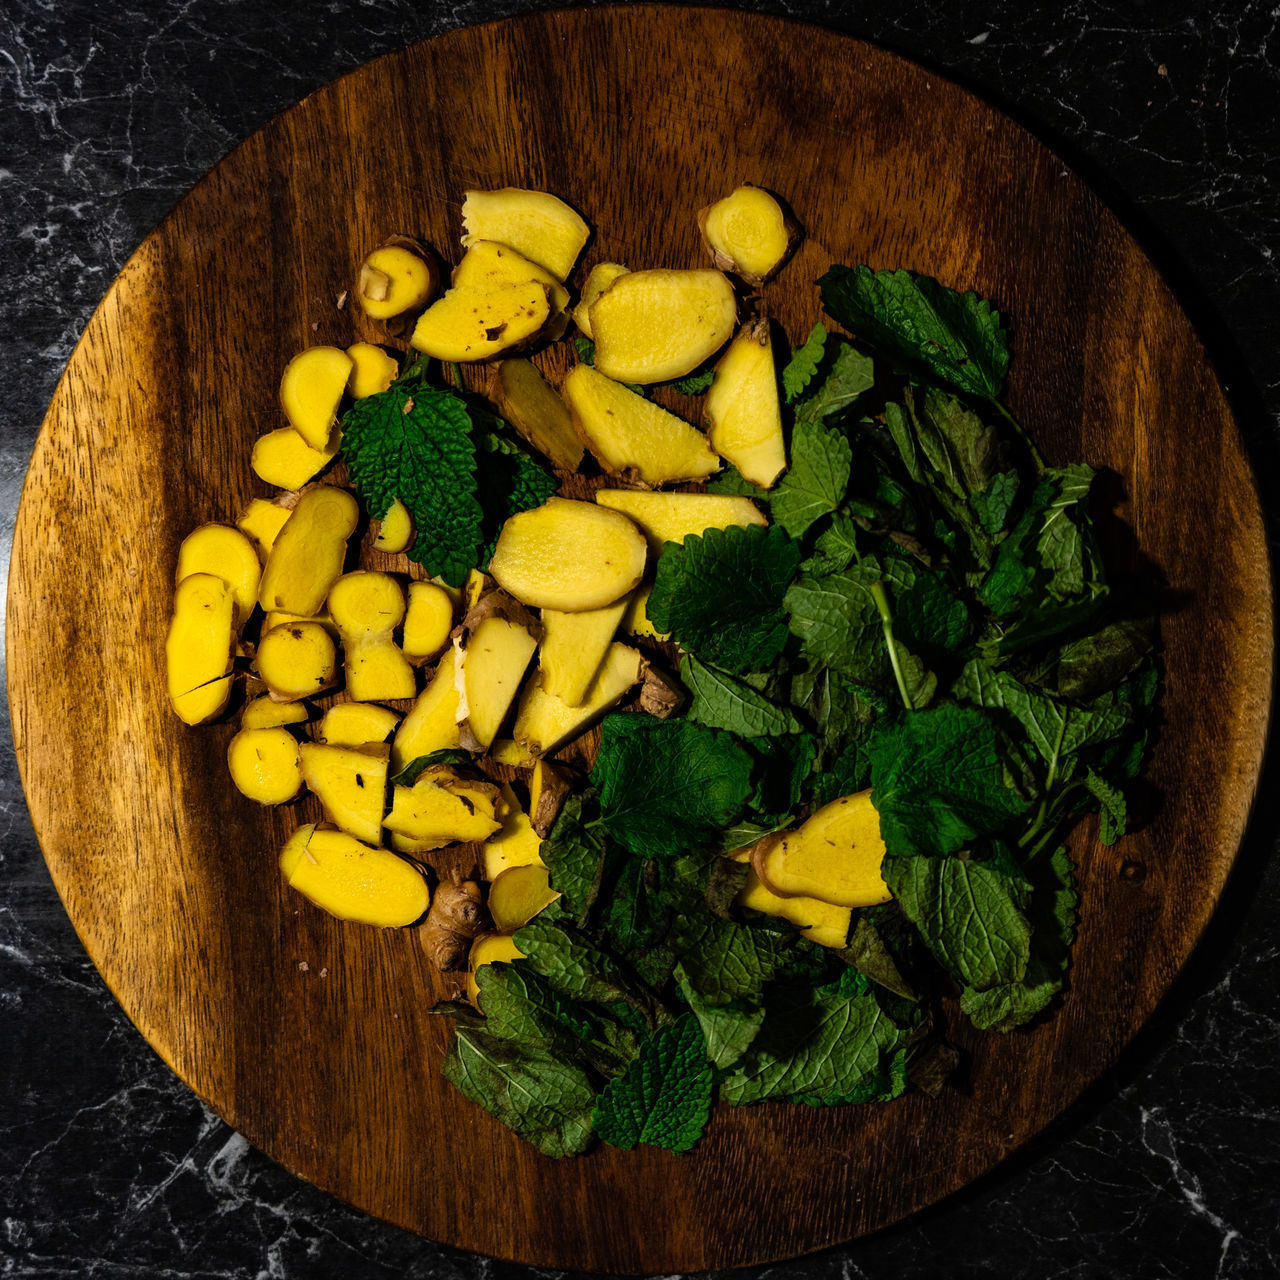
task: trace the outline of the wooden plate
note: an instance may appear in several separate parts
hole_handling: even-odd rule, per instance
[[[1158,273],[1116,220],[1057,157],[996,111],[931,73],[851,39],[779,20],[717,11],[643,7],[544,14],[455,32],[365,66],[290,110],[227,157],[140,246],[99,307],[60,382],[35,451],[16,528],[10,585],[8,655],[16,745],[33,818],[68,913],[107,983],[153,1047],[226,1120],[286,1167],[366,1211],[452,1245],[550,1267],[651,1272],[731,1266],[809,1251],[881,1227],[971,1181],[1044,1126],[1113,1060],[1168,987],[1211,913],[1243,832],[1260,764],[1271,691],[1272,597],[1259,500],[1237,430],[1201,344]],[[283,363],[303,345],[368,331],[335,301],[366,248],[406,229],[455,254],[463,188],[517,184],[556,190],[587,215],[598,235],[586,258],[683,267],[703,262],[692,212],[743,179],[785,192],[809,231],[804,249],[767,294],[769,311],[797,338],[819,315],[813,281],[831,260],[907,266],[988,295],[1012,318],[1016,353],[1009,401],[1054,461],[1086,459],[1123,477],[1121,514],[1181,601],[1164,620],[1165,722],[1150,771],[1163,800],[1151,824],[1110,851],[1077,833],[1084,910],[1068,999],[1034,1030],[1005,1037],[955,1033],[972,1052],[969,1086],[872,1108],[722,1108],[694,1154],[604,1151],[558,1163],[540,1156],[448,1088],[436,1072],[448,1027],[425,1014],[434,990],[412,935],[342,926],[284,891],[273,859],[293,815],[257,811],[229,786],[222,758],[232,725],[187,730],[169,713],[163,690],[162,649],[177,543],[199,522],[232,518],[261,488],[248,467],[253,437],[279,422],[274,393]]]

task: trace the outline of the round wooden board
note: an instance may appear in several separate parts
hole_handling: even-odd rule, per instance
[[[363,67],[287,112],[228,156],[143,243],[101,303],[59,384],[34,455],[16,528],[9,593],[8,661],[16,746],[34,822],[69,915],[110,988],[159,1054],[230,1123],[286,1167],[366,1211],[451,1245],[549,1267],[639,1272],[690,1270],[770,1260],[850,1239],[927,1205],[982,1174],[1059,1113],[1106,1067],[1153,1009],[1202,932],[1239,844],[1260,767],[1271,692],[1272,597],[1259,499],[1231,412],[1190,323],[1140,248],[1061,160],[1006,118],[940,77],[851,39],[774,19],[717,11],[641,6],[544,14],[455,32]],[[1053,461],[1084,459],[1119,472],[1125,496],[1117,511],[1179,594],[1164,622],[1165,722],[1150,770],[1162,801],[1151,823],[1110,851],[1095,844],[1092,823],[1075,835],[1084,909],[1067,1000],[1031,1031],[1004,1037],[953,1031],[973,1055],[967,1086],[869,1108],[722,1108],[692,1155],[605,1150],[559,1163],[540,1156],[451,1090],[437,1074],[449,1027],[425,1014],[437,990],[411,934],[340,925],[283,889],[274,855],[296,814],[256,810],[229,785],[222,759],[233,725],[186,730],[166,707],[161,657],[177,544],[199,522],[232,518],[262,489],[248,466],[253,437],[280,421],[274,398],[281,367],[304,344],[376,335],[351,308],[334,307],[365,249],[405,229],[456,255],[462,190],[511,184],[554,190],[586,214],[597,234],[584,259],[682,267],[703,263],[692,212],[743,179],[784,192],[809,232],[804,246],[765,298],[794,341],[819,317],[814,279],[832,260],[909,267],[988,296],[1011,318],[1016,352],[1008,400]]]

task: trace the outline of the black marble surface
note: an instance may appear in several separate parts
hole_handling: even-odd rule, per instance
[[[440,1248],[353,1212],[283,1172],[207,1111],[158,1060],[117,1007],[84,954],[51,886],[25,811],[6,721],[0,758],[0,1274],[21,1278],[515,1276],[525,1270]],[[0,508],[6,564],[15,508],[35,434],[59,373],[100,295],[147,231],[201,174],[238,141],[306,93],[371,57],[449,28],[538,5],[356,0],[261,5],[236,0],[6,0],[0,8],[0,252],[5,286],[0,318]],[[1280,825],[1274,762],[1238,870],[1208,936],[1153,1022],[1110,1074],[1050,1130],[993,1175],[919,1217],[844,1249],[759,1271],[782,1277],[1263,1277],[1280,1275],[1280,859],[1273,857]],[[1058,147],[1124,214],[1187,301],[1228,382],[1274,515],[1280,508],[1280,16],[1275,0],[1056,0],[860,0],[797,0],[754,7],[814,20],[881,43],[966,82]]]

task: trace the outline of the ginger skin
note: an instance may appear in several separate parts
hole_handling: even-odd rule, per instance
[[[438,885],[420,935],[421,943],[428,958],[440,971],[446,972],[465,968],[472,941],[486,930],[487,916],[480,887],[475,881],[468,880],[457,884],[445,881]]]

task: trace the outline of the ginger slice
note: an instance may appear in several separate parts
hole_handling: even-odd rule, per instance
[[[403,623],[401,649],[407,660],[414,666],[420,666],[434,657],[443,649],[453,628],[454,603],[449,591],[433,582],[414,581],[409,583],[407,589],[407,608]]]
[[[353,361],[346,389],[353,400],[362,399],[387,390],[398,374],[399,368],[397,361],[382,348],[370,343],[359,342],[347,347],[346,354]]]
[[[539,863],[508,868],[492,880],[487,904],[495,929],[502,934],[512,934],[562,895],[550,887],[548,868]]]
[[[488,758],[494,763],[516,768],[526,768],[534,763],[526,748],[512,739],[495,739],[488,752]]]
[[[319,485],[301,494],[289,520],[278,535],[262,573],[259,589],[259,603],[264,611],[281,611],[312,617],[320,611],[331,588],[341,574],[348,539],[355,529],[359,516],[359,506],[352,494],[331,486]]]
[[[399,583],[388,574],[367,570],[357,570],[338,579],[328,594],[328,608],[342,642],[347,692],[354,701],[364,702],[413,698],[417,690],[415,671],[393,640],[393,633],[405,614],[405,597]]]
[[[738,315],[733,287],[721,272],[704,270],[643,270],[620,275],[590,306],[589,317],[595,343],[595,367],[600,374],[620,382],[647,384],[679,378],[695,369],[723,346],[732,336]]]
[[[318,741],[327,745],[357,747],[385,743],[402,718],[396,711],[369,702],[351,701],[331,706],[321,720],[317,732]]]
[[[698,212],[697,221],[704,242],[717,268],[737,275],[753,285],[761,285],[778,270],[799,242],[800,229],[778,200],[765,189],[744,184],[722,199]]]
[[[486,913],[479,885],[472,880],[456,884],[446,881],[439,885],[419,936],[421,944],[430,961],[443,972],[462,968],[466,962],[472,943],[487,927]]]
[[[280,404],[290,425],[313,450],[321,450],[328,444],[337,420],[337,411],[354,366],[353,358],[337,347],[318,345],[306,349],[293,358],[285,368],[279,388]]]
[[[529,281],[485,289],[453,288],[421,315],[410,340],[412,348],[432,357],[448,362],[471,362],[487,360],[507,351],[523,347],[542,335],[552,314],[548,288],[541,283]]]
[[[455,644],[459,655],[455,670],[459,693],[458,708],[460,742],[464,749],[483,754],[492,743],[518,693],[523,677],[536,649],[540,630],[537,620],[524,607],[500,590],[492,589],[482,594],[475,605],[468,611]]]
[[[375,549],[390,554],[396,554],[406,551],[412,544],[416,533],[411,513],[399,499],[395,499],[385,515],[379,523],[379,531],[374,543]]]
[[[574,209],[550,193],[516,188],[504,188],[490,191],[469,190],[465,193],[462,211],[465,234],[462,241],[465,248],[480,240],[496,241],[511,247],[524,257],[548,270],[560,281],[566,280],[590,235],[590,227]]]
[[[517,357],[501,361],[497,367],[495,395],[504,416],[527,442],[546,456],[558,470],[577,471],[585,448],[574,429],[568,409],[530,360]]]
[[[780,897],[809,897],[840,907],[865,907],[889,901],[892,896],[880,873],[886,850],[880,834],[879,815],[871,801],[870,790],[836,799],[816,812],[798,828],[777,839],[759,841],[752,855],[752,864],[767,889]]]
[[[640,652],[618,642],[614,642],[583,703],[575,708],[542,689],[536,679],[527,683],[519,704],[513,734],[517,742],[523,743],[534,756],[541,756],[553,752],[587,728],[597,718],[617,703],[643,676],[647,661]]]
[[[460,742],[458,720],[458,692],[455,681],[456,650],[450,646],[443,654],[432,678],[402,722],[392,745],[392,770],[398,773],[415,760],[440,750],[459,748]]]
[[[651,638],[666,642],[669,638],[669,633],[660,633],[647,616],[647,604],[651,595],[652,585],[644,585],[632,593],[620,624],[620,629],[623,633],[639,638]]]
[[[739,470],[744,479],[769,490],[787,466],[777,380],[768,322],[760,319],[742,329],[717,364],[704,404],[704,418],[711,447]]]
[[[322,448],[313,448],[291,427],[282,427],[266,433],[255,441],[251,456],[251,466],[256,475],[269,485],[289,490],[300,489],[331,463],[337,455],[341,441],[341,431],[335,427]]]
[[[807,939],[824,947],[840,949],[847,945],[852,919],[852,908],[833,905],[810,897],[781,897],[771,892],[760,878],[751,862],[751,847],[732,855],[732,860],[748,864],[747,880],[735,900],[737,906],[788,921],[803,931]]]
[[[311,826],[299,828],[286,844],[279,859],[286,882],[316,906],[342,920],[384,927],[404,927],[415,923],[427,912],[431,895],[423,874],[411,863],[386,850],[369,846],[341,831],[321,830]]]
[[[232,591],[224,580],[211,574],[199,573],[184,577],[175,587],[173,612],[166,639],[167,691],[175,713],[187,724],[194,725],[210,721],[225,708],[231,693],[235,642],[235,606]]]
[[[303,615],[277,610],[265,613],[260,633],[264,635],[277,627],[299,622],[311,622],[321,626],[336,640],[338,636],[337,630],[328,614],[323,612],[312,615]]]
[[[438,290],[439,272],[433,253],[399,236],[390,242],[370,252],[361,265],[356,282],[356,296],[363,310],[371,319],[388,320],[418,309],[425,305]]]
[[[601,609],[570,613],[545,608],[541,614],[543,635],[539,650],[540,681],[544,690],[572,706],[581,705],[596,674],[604,662],[628,603],[625,598]]]
[[[485,842],[482,851],[484,879],[493,882],[507,869],[528,865],[542,865],[540,838],[509,784],[504,784],[501,793],[505,806],[500,829]]]
[[[677,481],[700,479],[720,469],[720,461],[710,448],[705,437],[689,423],[586,365],[577,365],[564,381],[563,392],[576,431],[606,472],[649,487]]]
[[[412,786],[393,786],[391,808],[381,822],[387,829],[411,840],[418,851],[426,851],[459,842],[483,841],[499,829],[501,823],[495,816],[497,787],[490,787],[491,796],[476,787],[461,787],[445,785],[454,776],[442,771],[427,770]]]
[[[499,962],[510,962],[524,957],[511,936],[493,933],[480,935],[473,941],[468,960],[467,998],[476,1009],[483,1012],[480,1005],[480,991],[475,976],[478,969],[484,965]]]
[[[548,322],[546,336],[553,341],[562,336],[568,324],[569,293],[559,279],[537,263],[529,260],[509,246],[488,240],[472,239],[461,261],[452,274],[453,288],[468,288],[483,291],[506,285],[526,283],[531,280],[547,287],[552,314]]]
[[[197,528],[184,539],[179,549],[174,585],[193,574],[209,574],[223,580],[231,591],[234,602],[237,628],[243,625],[255,605],[262,566],[252,542],[239,529],[216,523],[208,523]]]
[[[268,696],[261,696],[247,702],[241,714],[240,726],[242,730],[275,728],[293,724],[305,723],[309,717],[309,711],[306,705],[300,702],[279,702]]]
[[[629,269],[621,264],[604,262],[593,267],[583,285],[581,297],[572,314],[574,322],[582,333],[589,339],[593,338],[589,315],[589,308],[595,301],[619,276],[628,274]]]
[[[254,666],[274,701],[289,702],[316,695],[336,683],[337,655],[335,643],[325,627],[313,620],[287,623],[270,629],[261,637],[254,660]]]
[[[302,788],[303,782],[298,742],[285,727],[242,729],[232,738],[227,750],[228,767],[233,783],[242,794],[260,804],[277,805],[293,800]]]
[[[526,605],[572,612],[603,608],[624,596],[642,580],[648,549],[642,534],[626,516],[591,503],[554,497],[541,506],[515,514],[504,523],[490,562],[490,573],[509,594]]]
[[[362,749],[319,743],[302,743],[299,748],[303,780],[308,788],[317,796],[328,818],[341,830],[367,843],[376,844],[380,841],[388,774],[388,752],[386,748],[371,747]]]
[[[292,508],[277,502],[255,497],[250,503],[236,523],[241,532],[245,534],[253,544],[261,562],[265,563],[276,538],[291,514]]]
[[[549,833],[564,803],[572,789],[570,774],[565,770],[544,759],[538,759],[533,767],[530,779],[530,821],[535,832],[544,839]]]
[[[700,535],[709,529],[722,529],[734,526],[766,525],[767,519],[749,498],[730,495],[643,492],[634,490],[600,489],[594,495],[597,504],[623,513],[644,532],[655,558],[667,542],[680,543],[689,535]]]

